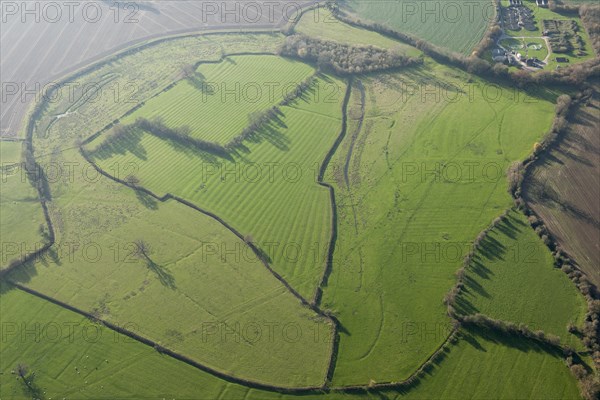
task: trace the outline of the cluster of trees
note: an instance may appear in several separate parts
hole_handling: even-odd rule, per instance
[[[586,28],[590,38],[591,44],[596,53],[596,55],[600,55],[600,6],[596,5],[586,4],[581,6],[579,11],[582,22]]]
[[[600,380],[596,375],[590,372],[587,368],[580,364],[581,360],[572,356],[568,356],[566,359],[567,364],[572,373],[579,382],[581,392],[584,398],[590,400],[595,400],[599,398],[600,392]]]
[[[249,122],[239,135],[234,138],[223,147],[227,150],[231,150],[240,145],[247,139],[253,135],[275,118],[282,114],[281,110],[276,106],[274,106],[269,109],[262,111],[255,112],[249,115]]]
[[[574,4],[565,4],[560,0],[549,0],[548,5],[550,10],[558,13],[569,14],[569,13],[574,14],[578,12],[579,10],[579,6]]]
[[[481,57],[485,52],[490,50],[495,47],[497,41],[501,36],[503,32],[501,27],[497,21],[494,21],[486,32],[483,38],[477,46],[473,50],[472,56]]]
[[[24,392],[33,399],[39,399],[43,398],[42,390],[35,382],[35,372],[30,371],[30,368],[25,364],[19,363],[16,368],[16,372],[14,369],[12,372],[13,374],[17,373],[17,378],[21,380],[23,387]]]
[[[482,39],[478,45],[474,49],[471,56],[481,57],[485,51],[488,51],[495,47],[497,40],[501,37],[503,32],[500,24],[499,19],[492,19]],[[495,0],[494,2],[497,8],[501,6],[501,0]]]
[[[402,54],[371,46],[353,46],[337,42],[313,38],[300,34],[295,34],[287,37],[284,44],[280,49],[280,54],[285,56],[294,57],[315,62],[322,69],[329,69],[340,75],[381,71],[414,65],[421,64],[423,59],[406,56]]]
[[[286,94],[280,104],[281,106],[285,106],[290,104],[291,102],[300,97],[307,92],[312,86],[316,80],[317,74],[312,75],[302,82],[297,86],[296,90],[286,93]]]

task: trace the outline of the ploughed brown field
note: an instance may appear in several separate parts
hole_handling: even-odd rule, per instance
[[[545,154],[529,176],[524,186],[525,198],[542,219],[561,245],[575,260],[579,266],[596,286],[600,288],[600,271],[597,267],[600,263],[600,130],[599,122],[600,112],[600,83],[596,83],[593,97],[589,102],[578,107],[570,119],[569,128],[560,143],[552,150]]]

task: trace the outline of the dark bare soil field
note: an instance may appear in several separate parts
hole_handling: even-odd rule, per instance
[[[594,95],[590,101],[577,108],[571,118],[569,128],[562,141],[551,151],[542,157],[541,161],[529,176],[524,186],[526,198],[535,212],[540,215],[563,248],[571,255],[596,286],[600,287],[600,271],[597,267],[600,263],[600,127],[598,122],[600,114],[600,94],[596,83]]]

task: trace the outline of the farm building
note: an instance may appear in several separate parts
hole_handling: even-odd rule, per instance
[[[502,62],[506,61],[507,58],[506,53],[503,49],[497,48],[492,50],[492,59],[496,62]]]
[[[536,0],[536,5],[539,7],[548,7],[548,0]]]

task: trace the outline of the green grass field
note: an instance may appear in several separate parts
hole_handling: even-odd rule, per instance
[[[524,158],[549,127],[553,116],[553,104],[540,98],[529,99],[505,86],[493,102],[482,88],[482,82],[472,82],[472,92],[459,85],[467,79],[459,72],[429,63],[424,69],[365,78],[365,119],[359,131],[360,99],[355,87],[350,115],[354,115],[345,141],[340,148],[329,170],[328,181],[335,184],[339,218],[339,235],[332,272],[323,300],[323,307],[333,310],[343,326],[334,382],[340,385],[369,381],[384,382],[406,379],[445,339],[450,326],[441,299],[455,280],[454,273],[460,266],[470,243],[484,227],[513,203],[507,189],[505,172],[511,161]],[[342,172],[348,164],[348,185]],[[528,128],[524,130],[519,122],[526,119]]]
[[[437,45],[462,54],[469,54],[482,38],[488,26],[488,21],[494,18],[495,8],[490,0],[478,0],[468,3],[452,3],[436,2],[428,0],[416,1],[403,0],[399,1],[373,1],[351,0],[340,5],[344,10],[356,15],[360,18],[382,24],[401,32],[408,33]]]
[[[10,164],[15,163],[19,163],[21,159],[22,146],[22,142],[18,141],[0,141],[0,165],[4,166]]]
[[[0,235],[2,242],[0,249],[0,270],[8,267],[10,263],[21,259],[43,245],[43,240],[39,231],[39,226],[44,223],[43,215],[36,192],[27,179],[27,175],[21,163],[22,141],[0,141],[0,171],[1,179],[0,202],[0,219],[2,223],[0,227]]]
[[[91,323],[87,318],[3,284],[0,296],[0,309],[3,339],[0,343],[0,397],[8,399],[32,399],[32,393],[25,390],[25,386],[13,372],[19,363],[26,364],[35,375],[34,387],[38,392],[38,398],[50,399],[75,398],[79,399],[152,398],[171,397],[175,395],[193,398],[201,387],[206,396],[214,398],[229,385],[221,380],[215,385],[216,378],[161,354],[151,348],[107,329]]]
[[[311,92],[289,106],[281,107],[280,121],[275,122],[259,133],[257,139],[245,142],[246,151],[231,154],[230,160],[176,146],[153,136],[139,132],[104,150],[92,153],[101,167],[108,170],[113,163],[134,163],[139,166],[140,184],[160,195],[171,193],[184,198],[218,215],[245,235],[249,236],[271,257],[273,267],[280,273],[305,297],[311,298],[324,268],[331,228],[330,201],[327,189],[317,185],[316,176],[320,164],[339,133],[341,106],[345,89],[342,81],[324,77],[316,81]],[[89,146],[98,146],[94,141]]]
[[[51,213],[69,210],[61,215],[59,237],[51,252],[54,256],[22,268],[11,275],[11,279],[117,324],[135,323],[143,335],[170,349],[216,369],[238,377],[265,383],[305,386],[322,384],[328,366],[330,325],[305,307],[274,278],[245,244],[214,219],[173,201],[159,203],[148,198],[136,196],[135,192],[103,177],[95,182],[80,180],[69,183],[68,189],[52,202]],[[261,334],[271,321],[282,324],[278,334],[272,341]],[[297,340],[287,341],[282,326],[289,326],[289,336],[299,332],[320,332],[320,340],[315,341],[311,335],[303,334]],[[150,249],[148,258],[136,256],[135,241],[144,241]],[[65,162],[85,162],[76,150],[62,152]],[[255,369],[249,359],[265,364],[263,368]],[[305,373],[304,367],[307,363],[316,367]]]
[[[578,338],[568,332],[567,327],[570,322],[581,327],[587,306],[584,299],[561,269],[553,268],[554,260],[550,252],[541,240],[530,227],[525,217],[518,212],[511,212],[507,220],[491,232],[478,253],[475,261],[467,270],[466,289],[457,302],[459,311],[466,314],[481,313],[493,318],[518,323],[524,323],[534,330],[542,330],[546,333],[560,336],[563,342],[580,349],[581,343]]]
[[[462,331],[463,338],[455,345],[450,347],[446,357],[440,364],[435,366],[421,382],[415,390],[404,395],[397,395],[394,399],[436,399],[440,398],[463,399],[580,399],[575,379],[570,374],[560,354],[552,353],[534,343],[500,336],[489,331],[479,332]]]
[[[142,398],[197,398],[200,392],[204,398],[228,400],[255,399],[287,399],[295,397],[252,389],[226,382],[159,353],[149,347],[95,324],[80,315],[11,287],[3,284],[0,294],[0,313],[3,322],[0,365],[0,397],[14,399],[31,399],[31,392],[26,391],[23,383],[12,373],[20,363],[26,364],[35,375],[33,388],[45,398],[109,399]],[[491,398],[522,398],[579,399],[575,384],[561,360],[531,345],[523,346],[489,334],[476,334],[465,332],[465,339],[450,347],[445,359],[415,388],[404,393],[388,392],[389,398]],[[377,398],[375,394],[368,396],[356,396],[332,393],[325,395],[302,396],[309,399],[330,399]],[[527,374],[532,368],[539,369],[536,379],[528,379]],[[498,377],[493,386],[488,383],[490,374]]]
[[[185,36],[132,52],[75,79],[76,83],[101,82],[108,86],[135,82],[135,99],[106,90],[94,101],[61,99],[42,110],[33,133],[34,156],[41,165],[75,166],[70,179],[51,179],[48,206],[57,241],[44,258],[20,267],[8,279],[117,325],[125,325],[146,338],[231,377],[281,387],[366,385],[401,381],[410,377],[448,338],[452,325],[443,301],[475,236],[514,203],[507,190],[506,170],[513,161],[525,159],[551,126],[557,94],[540,88],[531,93],[488,82],[426,59],[424,65],[391,73],[361,75],[348,80],[320,73],[310,90],[281,110],[276,118],[227,154],[204,152],[138,129],[114,138],[108,128],[80,150],[81,143],[143,102],[141,108],[119,122],[126,125],[139,117],[161,117],[170,128],[189,126],[194,137],[226,144],[246,126],[250,114],[276,104],[282,97],[238,102],[217,93],[204,93],[197,81],[249,84],[298,83],[315,72],[312,66],[273,55],[285,36],[280,34],[233,34]],[[89,319],[5,284],[0,289],[0,313],[2,320],[0,398],[31,398],[11,370],[22,361],[36,372],[35,386],[45,398],[132,398],[290,399],[293,395],[252,389],[217,378],[104,328],[97,341],[84,338]],[[319,399],[381,398],[580,399],[575,380],[559,354],[526,339],[463,329],[457,342],[446,344],[445,355],[411,388],[355,394],[310,392],[301,397]],[[567,322],[582,322],[583,299],[561,271],[553,270],[548,249],[535,247],[533,262],[510,263],[510,249],[540,240],[516,213],[510,219],[518,229],[494,231],[496,259],[484,262],[488,280],[470,268],[468,281],[479,285],[466,292],[471,307],[492,317],[528,323],[565,338]],[[363,17],[382,22],[467,54],[485,31],[486,23],[427,24],[395,18],[409,2],[349,2],[349,6]],[[41,214],[37,194],[28,183],[10,175],[1,187],[2,234],[14,241],[36,240]],[[396,42],[338,23],[325,27],[307,22],[307,13],[297,28],[309,35],[360,44],[371,43],[394,49]],[[318,307],[339,320],[339,340],[331,383],[326,381],[332,348],[333,327],[328,318],[306,306],[285,285],[311,302],[326,266],[331,237],[336,238],[332,264]],[[76,323],[75,340],[32,340],[7,333],[5,321],[18,326]],[[327,188],[318,183],[318,171],[340,133],[346,110],[346,132],[323,177],[335,189],[334,203]],[[110,179],[129,180],[132,175],[140,186],[160,196],[171,194],[184,200],[161,200]],[[255,244],[283,283],[258,260],[248,243]],[[193,79],[181,80],[183,71],[199,62]],[[82,154],[84,150],[107,176],[98,174]],[[187,205],[184,201],[218,216],[225,224]],[[348,108],[342,109],[348,82],[352,82]],[[234,52],[256,52],[252,55],[221,57]]]
[[[46,227],[42,208],[39,202],[37,192],[30,183],[21,165],[17,165],[13,167],[6,167],[1,171],[0,210],[0,236],[2,240],[2,245],[0,249],[0,269],[6,268],[13,262],[18,261],[41,248],[46,242],[47,229],[40,233],[40,227]]]
[[[96,103],[87,102],[78,107],[79,120],[62,118],[49,129],[59,135],[45,135],[35,136],[36,156],[41,165],[50,160],[57,165],[75,164],[74,179],[61,179],[50,182],[52,197],[49,208],[57,233],[57,243],[50,252],[51,257],[16,271],[11,278],[56,298],[118,324],[135,322],[144,336],[213,368],[247,380],[286,386],[322,385],[329,362],[331,327],[328,322],[301,304],[260,262],[244,242],[215,220],[172,200],[163,204],[92,172],[76,146],[80,136],[89,135],[106,124],[96,113],[97,103],[102,103],[103,98]],[[136,63],[144,59],[137,54],[120,60],[118,69],[108,65],[120,78],[135,69]],[[134,256],[133,242],[143,240],[151,250],[148,259]],[[187,60],[166,58],[155,67],[175,70]],[[112,164],[124,176],[143,167],[135,164]],[[281,324],[276,337],[270,341],[267,334],[270,323]],[[110,106],[117,115],[127,104],[114,103]],[[255,339],[257,329],[263,329],[264,336]],[[189,56],[197,57],[192,46]],[[95,72],[101,76],[105,72],[101,69]],[[264,366],[255,369],[255,362]],[[105,122],[111,114],[104,113]],[[67,105],[53,104],[57,108]],[[276,357],[282,363],[273,362]]]
[[[314,73],[314,69],[306,64],[274,56],[251,56],[228,57],[218,63],[203,64],[198,67],[193,77],[181,81],[173,88],[147,102],[142,108],[123,120],[123,124],[131,123],[137,118],[161,118],[168,126],[176,128],[186,126],[191,129],[190,136],[218,143],[225,144],[241,133],[248,124],[252,114],[265,110],[279,103],[288,92],[293,92],[298,84]],[[236,106],[232,114],[232,105]]]
[[[324,8],[318,8],[304,13],[295,28],[295,32],[309,36],[332,40],[342,43],[365,46],[369,45],[392,50],[410,56],[417,56],[422,54],[418,49],[386,37],[378,33],[357,28],[349,25],[336,19],[328,9]]]

